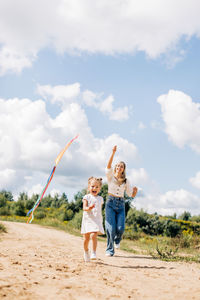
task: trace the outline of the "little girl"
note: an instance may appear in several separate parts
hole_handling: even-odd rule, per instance
[[[102,183],[102,178],[89,177],[88,182],[88,191],[89,193],[83,197],[83,215],[81,229],[81,234],[83,234],[84,238],[84,258],[85,262],[89,262],[91,257],[91,259],[96,259],[97,237],[98,234],[104,234],[104,229],[102,223],[102,213],[101,213],[103,201],[103,197],[99,196],[98,195],[101,189]],[[88,244],[89,246],[90,236],[92,240],[92,251],[91,256],[89,255]]]
[[[115,252],[115,248],[119,249],[121,239],[125,229],[125,204],[124,193],[126,192],[128,196],[134,198],[137,193],[137,188],[130,185],[129,181],[126,177],[126,166],[124,162],[120,162],[115,165],[114,170],[112,168],[112,164],[115,153],[117,149],[117,146],[114,146],[112,153],[110,157],[107,165],[106,172],[108,184],[108,199],[106,202],[106,206],[105,213],[106,211],[105,220],[105,224],[107,236],[107,243],[106,256],[113,256]]]

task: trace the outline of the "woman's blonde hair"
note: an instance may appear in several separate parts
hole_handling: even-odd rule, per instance
[[[116,169],[117,165],[122,164],[123,164],[124,169],[122,173],[120,178],[117,180],[121,183],[126,183],[126,164],[122,161],[121,161],[115,165],[114,170],[114,174],[116,171]]]

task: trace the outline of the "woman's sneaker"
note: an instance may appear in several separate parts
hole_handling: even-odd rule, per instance
[[[89,251],[84,251],[84,261],[86,262],[90,262],[90,258]]]
[[[111,257],[112,255],[111,254],[107,252],[107,253],[104,254],[108,257]]]
[[[92,260],[96,260],[97,259],[96,254],[97,253],[93,251],[91,254],[90,259]]]
[[[120,243],[116,244],[115,243],[115,247],[116,249],[120,249]]]

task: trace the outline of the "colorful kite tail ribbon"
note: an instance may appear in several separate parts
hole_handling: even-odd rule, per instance
[[[62,151],[60,152],[55,161],[55,166],[54,166],[48,179],[46,185],[43,190],[41,194],[38,198],[32,209],[27,213],[27,217],[31,212],[31,214],[27,222],[27,224],[32,222],[32,221],[34,218],[34,212],[39,205],[49,185],[54,175],[56,168],[64,153],[74,140],[78,138],[79,135],[77,135],[69,142],[68,143]]]
[[[42,197],[45,191],[46,186],[48,183],[51,177],[53,172],[55,172],[55,166],[52,170],[50,175],[44,188],[42,192],[38,198],[35,204],[31,210],[29,210],[29,213],[28,211],[27,216],[34,210],[35,210],[38,203],[41,198],[42,200]]]
[[[62,151],[60,152],[55,161],[55,165],[57,166],[63,155],[67,149],[75,139],[77,139],[79,135],[78,135],[75,137],[69,142],[68,143]]]
[[[32,212],[27,222],[27,223],[31,223],[34,218],[34,215],[33,214],[36,209],[39,205],[49,185],[52,179],[56,169],[56,166],[54,166],[48,179],[46,185],[41,194],[38,198],[38,199],[35,204],[33,208],[29,211],[27,215],[29,215],[30,212],[32,211]]]

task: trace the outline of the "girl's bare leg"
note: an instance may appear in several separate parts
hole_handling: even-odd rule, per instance
[[[86,233],[85,235],[84,233],[84,249],[87,253],[88,250],[88,247],[90,239],[90,233]]]
[[[92,246],[92,251],[95,252],[96,252],[97,246],[97,232],[93,232],[92,234],[91,232]]]

